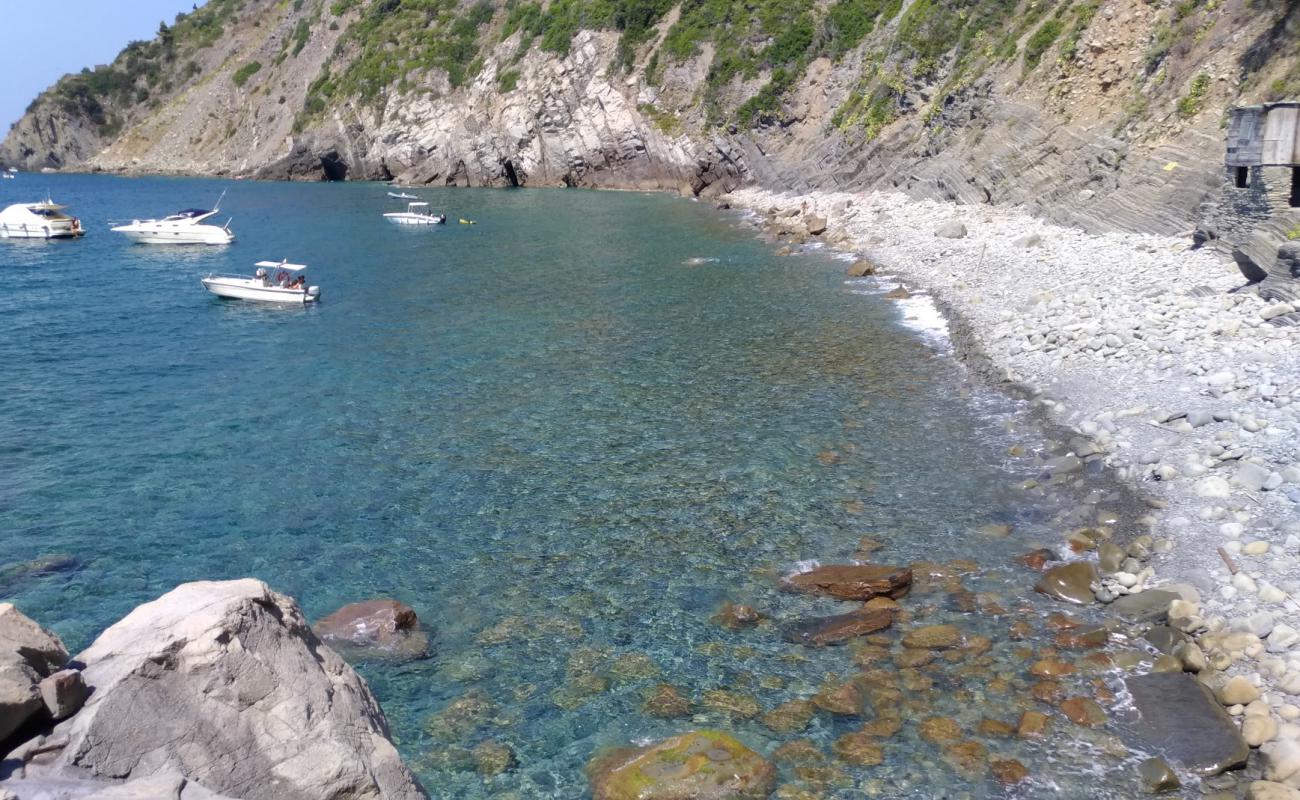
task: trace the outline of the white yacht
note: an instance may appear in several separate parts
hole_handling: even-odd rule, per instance
[[[390,212],[383,215],[390,223],[406,225],[434,225],[445,224],[446,216],[442,214],[431,214],[427,210],[429,204],[425,202],[413,202],[408,204],[407,211],[403,212]]]
[[[396,199],[401,199],[414,200],[418,199],[418,196],[403,192],[391,192],[387,192],[388,197]]]
[[[220,212],[220,199],[212,210],[194,208],[182,210],[161,219],[134,220],[130,223],[113,227],[112,231],[124,234],[137,243],[154,244],[204,244],[219,245],[232,243],[235,237],[229,228],[230,220],[223,226],[203,223]]]
[[[75,238],[83,235],[84,231],[78,219],[63,213],[65,206],[57,205],[47,196],[46,200],[34,203],[26,203],[10,205],[0,212],[0,238],[35,238],[40,239],[63,238]]]
[[[255,264],[256,270],[252,277],[210,274],[200,280],[205,289],[218,297],[275,303],[303,305],[319,301],[320,291],[319,286],[308,286],[305,275],[306,265],[269,261],[260,261]]]

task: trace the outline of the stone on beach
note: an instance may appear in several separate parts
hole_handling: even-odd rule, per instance
[[[38,687],[46,710],[52,719],[56,721],[64,719],[79,710],[88,694],[88,688],[80,671],[73,669],[66,669],[55,673],[42,680]]]
[[[424,793],[387,738],[387,721],[365,683],[347,663],[318,641],[295,603],[257,580],[187,583],[138,608],[103,633],[78,658],[92,693],[80,711],[56,727],[51,737],[67,743],[49,763],[27,765],[27,774],[142,778],[168,769],[177,771],[211,789],[249,799],[305,800],[322,797],[425,798]]]
[[[1124,679],[1143,722],[1137,730],[1147,747],[1186,769],[1201,775],[1213,775],[1244,764],[1249,754],[1249,747],[1231,718],[1206,687],[1184,672],[1161,672]]]
[[[878,269],[875,263],[865,258],[860,258],[851,265],[847,271],[847,275],[854,278],[870,276],[876,274]]]
[[[967,230],[965,225],[959,221],[953,220],[940,225],[935,231],[935,236],[943,238],[950,238],[952,239],[963,238],[967,236]]]
[[[345,655],[371,653],[400,659],[419,658],[427,654],[428,638],[421,628],[414,610],[404,604],[392,599],[377,599],[348,604],[321,619],[312,628],[320,639],[337,648]]]
[[[642,747],[612,749],[597,755],[587,766],[593,800],[683,800],[688,797],[703,800],[757,800],[768,797],[775,785],[776,771],[772,764],[728,734],[713,729],[689,732]]]
[[[1248,787],[1245,796],[1245,800],[1300,800],[1300,790],[1294,789],[1282,784],[1269,781],[1252,781]]]
[[[1143,784],[1147,791],[1153,793],[1162,793],[1176,790],[1182,786],[1171,767],[1162,758],[1148,758],[1139,764],[1139,774]]]
[[[843,600],[867,601],[874,597],[883,596],[896,599],[908,593],[912,582],[912,572],[911,568],[874,565],[826,565],[786,577],[781,581],[781,587],[787,591],[825,595]]]
[[[1097,579],[1096,570],[1090,562],[1078,561],[1048,569],[1034,587],[1036,591],[1062,601],[1078,604],[1093,603],[1094,595],[1091,586]]]

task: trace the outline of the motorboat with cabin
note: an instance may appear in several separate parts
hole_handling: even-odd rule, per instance
[[[224,192],[212,210],[195,208],[185,209],[160,219],[134,220],[130,223],[113,227],[111,231],[123,234],[137,243],[150,244],[189,244],[219,245],[233,243],[235,236],[229,227],[231,219],[221,226],[204,222],[220,212],[220,203],[224,196]]]
[[[41,202],[13,204],[0,211],[0,238],[34,238],[38,239],[75,238],[85,234],[79,219],[63,213],[66,207],[55,203],[48,197]]]
[[[223,298],[275,303],[303,305],[319,301],[320,287],[308,285],[305,273],[306,265],[285,262],[257,261],[254,276],[210,274],[200,280],[206,291]]]
[[[390,223],[405,225],[438,225],[445,224],[447,217],[443,214],[432,214],[427,211],[429,204],[425,202],[410,202],[405,212],[390,212],[383,215]]]
[[[417,200],[418,196],[403,192],[391,192],[387,192],[388,197],[396,199]]]

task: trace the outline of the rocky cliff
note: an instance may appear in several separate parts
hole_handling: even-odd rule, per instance
[[[164,26],[153,41],[132,43],[113,64],[67,77],[37,98],[0,147],[0,163],[25,167],[240,175],[297,179],[391,179],[412,183],[678,189],[708,195],[747,181],[782,189],[898,187],[913,194],[978,203],[1025,204],[1037,213],[1080,226],[1176,232],[1189,229],[1221,183],[1224,108],[1296,94],[1300,3],[1259,0],[707,0],[574,0],[438,3],[427,0],[213,0]]]

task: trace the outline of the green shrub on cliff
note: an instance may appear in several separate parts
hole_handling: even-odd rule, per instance
[[[1060,34],[1063,26],[1059,18],[1052,18],[1043,23],[1026,42],[1024,56],[1024,72],[1029,72],[1036,68],[1045,52],[1050,48]]]
[[[242,87],[252,75],[256,74],[262,67],[261,62],[253,61],[242,66],[232,74],[232,81],[238,87]]]

